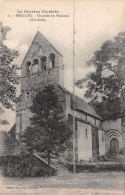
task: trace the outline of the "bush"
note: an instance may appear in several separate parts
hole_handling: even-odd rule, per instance
[[[7,156],[1,157],[0,161],[0,165],[2,168],[2,170],[3,176],[14,177],[28,177],[47,176],[48,174],[48,166],[34,156],[32,155],[24,155],[20,157],[18,156]],[[55,173],[55,169],[54,171],[51,167],[51,175],[54,175]]]
[[[76,172],[78,173],[83,172],[87,172],[85,171],[90,172],[99,172],[104,171],[102,172],[109,171],[125,171],[124,165],[121,163],[109,163],[111,164],[105,163],[99,163],[101,164],[95,163],[94,164],[92,163],[93,164],[89,163],[87,164],[76,164]],[[73,171],[73,166],[72,164],[68,164],[67,167],[70,171]]]

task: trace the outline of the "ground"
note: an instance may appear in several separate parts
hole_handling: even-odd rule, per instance
[[[101,172],[99,173],[80,173],[75,175],[75,176],[71,173],[56,176],[47,178],[38,177],[32,178],[6,178],[1,176],[0,183],[0,195],[31,195],[29,194],[38,195],[124,195],[125,190],[124,187],[125,181],[124,172]]]

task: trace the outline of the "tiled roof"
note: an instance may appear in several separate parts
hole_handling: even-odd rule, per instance
[[[102,119],[95,111],[91,106],[82,99],[79,97],[75,95],[75,110],[78,110],[82,112],[86,113],[91,116],[95,116],[94,117],[102,120]],[[70,95],[71,105],[72,108],[73,106],[73,94],[66,89],[60,86],[66,93]]]
[[[84,101],[84,100],[77,96],[75,96],[75,110],[83,111],[84,112],[88,114],[97,118],[102,119],[95,111],[90,105],[89,107],[89,104]],[[74,95],[70,94],[71,100],[71,105],[73,108],[73,96]]]

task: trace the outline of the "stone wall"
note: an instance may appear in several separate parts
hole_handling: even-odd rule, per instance
[[[99,154],[100,156],[105,154],[105,132],[101,130],[98,130],[99,146]]]
[[[95,118],[88,115],[87,117],[87,121],[91,123],[92,125],[96,125],[96,119]]]
[[[75,110],[74,113],[77,125],[76,138],[76,159],[79,160],[81,159],[88,160],[93,157],[95,158],[96,157],[105,153],[105,132],[103,131],[98,132],[98,128],[100,128],[102,124],[101,120],[97,119],[98,118],[93,117],[88,114],[78,111]],[[69,114],[72,116],[73,115],[73,111],[71,107],[71,104],[70,95],[66,94],[66,113],[67,119]],[[88,138],[86,141],[86,136],[85,132],[86,128],[88,132]],[[101,132],[103,132],[104,136],[104,142],[102,142]],[[70,156],[72,155],[72,151],[70,150],[69,154]],[[95,132],[94,130],[95,128]]]
[[[83,123],[84,122],[78,121],[77,120],[77,125],[78,129],[77,127],[78,136],[77,134],[78,140],[78,160],[86,160],[88,161],[91,157],[92,159],[92,132],[91,125]]]
[[[96,121],[95,120],[95,125],[99,128],[103,127],[102,126],[102,121],[97,119],[95,119]]]
[[[16,137],[19,141],[19,135],[22,130],[22,134],[25,130],[27,126],[28,127],[30,124],[30,119],[33,115],[29,110],[27,107],[26,109],[24,109],[20,111],[17,112],[16,119],[16,131],[17,137]]]

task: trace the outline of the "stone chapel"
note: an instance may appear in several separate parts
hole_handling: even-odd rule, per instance
[[[42,89],[45,85],[52,84],[54,85],[59,96],[60,100],[63,110],[63,117],[67,120],[72,119],[73,111],[73,97],[71,93],[65,89],[64,84],[64,72],[63,57],[47,39],[39,32],[37,32],[27,53],[22,63],[21,68],[22,72],[21,81],[21,94],[18,101],[16,105],[16,120],[15,131],[16,139],[20,141],[20,135],[24,132],[25,128],[31,124],[29,118],[32,118],[32,114],[28,109],[32,102],[32,89]],[[76,134],[75,138],[76,146],[76,160],[88,160],[96,156],[103,155],[108,152],[117,153],[123,147],[122,142],[122,122],[120,117],[115,121],[104,121],[84,100],[76,96],[75,97],[75,126]],[[66,153],[66,155],[72,157],[72,146]]]

